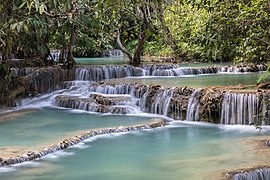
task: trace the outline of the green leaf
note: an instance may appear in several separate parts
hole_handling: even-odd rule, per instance
[[[10,29],[13,31],[16,27],[18,24],[19,23],[15,23],[10,25]]]
[[[27,32],[29,31],[27,24],[24,24],[24,31]]]
[[[23,2],[19,7],[19,9],[23,8],[26,4],[28,2]]]

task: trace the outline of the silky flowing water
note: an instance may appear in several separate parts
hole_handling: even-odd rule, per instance
[[[209,179],[218,179],[222,177],[222,173],[235,169],[252,167],[263,164],[269,164],[268,158],[270,151],[258,145],[258,140],[265,140],[270,134],[270,129],[266,125],[260,132],[252,126],[234,125],[218,125],[180,121],[171,121],[170,126],[149,130],[137,131],[126,133],[104,135],[91,138],[75,146],[30,162],[0,168],[0,179],[7,180],[13,179],[20,180],[40,180],[55,179],[59,180],[88,179],[102,180],[107,179],[160,179],[190,179],[194,180]],[[83,82],[76,82],[77,86],[81,84],[81,88],[70,88],[74,90],[61,90],[36,98],[18,103],[24,108],[38,108],[22,114],[0,121],[0,130],[1,134],[0,145],[1,154],[9,153],[10,155],[56,143],[64,139],[75,135],[86,130],[100,128],[140,124],[148,122],[159,115],[152,115],[139,112],[131,115],[117,115],[90,113],[84,111],[56,108],[54,103],[56,95],[62,95],[85,96],[88,84]],[[198,87],[232,85],[255,85],[259,73],[233,74],[220,74],[180,77],[123,78],[110,81],[125,83],[137,82],[144,84],[159,84],[165,87],[182,86]]]

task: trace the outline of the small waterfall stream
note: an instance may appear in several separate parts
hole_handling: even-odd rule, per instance
[[[247,125],[253,123],[258,123],[257,121],[257,117],[260,113],[259,108],[259,99],[257,95],[256,94],[242,93],[234,93],[228,92],[224,95],[224,99],[222,104],[221,119],[220,123],[223,124],[245,124]]]
[[[268,180],[270,176],[270,169],[268,168],[264,168],[262,169],[258,169],[248,172],[240,173],[233,176],[233,180]]]
[[[194,90],[189,99],[187,110],[187,115],[186,120],[189,121],[199,121],[200,119],[199,120],[199,115],[200,101],[198,97],[200,96],[201,90],[202,89],[197,89],[199,90]]]

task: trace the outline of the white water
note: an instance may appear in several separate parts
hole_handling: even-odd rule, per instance
[[[194,68],[180,67],[180,65],[145,65],[143,68],[139,67],[135,67],[126,65],[124,66],[102,66],[80,67],[76,67],[76,80],[82,80],[99,81],[105,79],[121,78],[125,77],[142,76],[166,76],[170,77],[174,76],[178,77],[190,75],[208,74],[229,72],[232,73],[236,73],[251,72],[256,71],[256,72],[265,70],[264,66],[257,65],[254,69],[246,67],[227,66],[225,67],[208,67]]]
[[[247,125],[253,123],[259,123],[258,121],[258,117],[256,117],[260,114],[259,109],[259,100],[256,94],[240,93],[236,93],[228,92],[224,95],[223,104],[222,102],[221,118],[220,123],[223,124],[245,124]]]
[[[197,121],[201,120],[199,118],[199,108],[200,106],[199,101],[199,97],[198,99],[200,92],[201,94],[201,89],[195,89],[191,95],[189,99],[189,101],[187,109],[187,121]]]

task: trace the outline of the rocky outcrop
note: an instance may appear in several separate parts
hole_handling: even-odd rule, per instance
[[[168,122],[164,120],[155,120],[155,121],[145,124],[141,125],[127,126],[121,126],[113,128],[106,128],[90,130],[80,134],[80,135],[66,139],[56,144],[54,144],[43,149],[39,151],[29,151],[27,152],[23,155],[15,157],[4,158],[4,157],[0,158],[0,167],[16,164],[37,159],[49,154],[65,149],[71,146],[73,146],[89,138],[94,137],[100,135],[108,134],[125,132],[136,131],[155,128],[164,126],[168,124]]]
[[[202,120],[206,122],[216,123],[220,123],[219,118],[220,120],[220,116],[222,109],[222,104],[224,95],[224,91],[215,89],[206,89],[201,93],[200,104],[200,110],[199,108],[200,119],[204,119]]]

